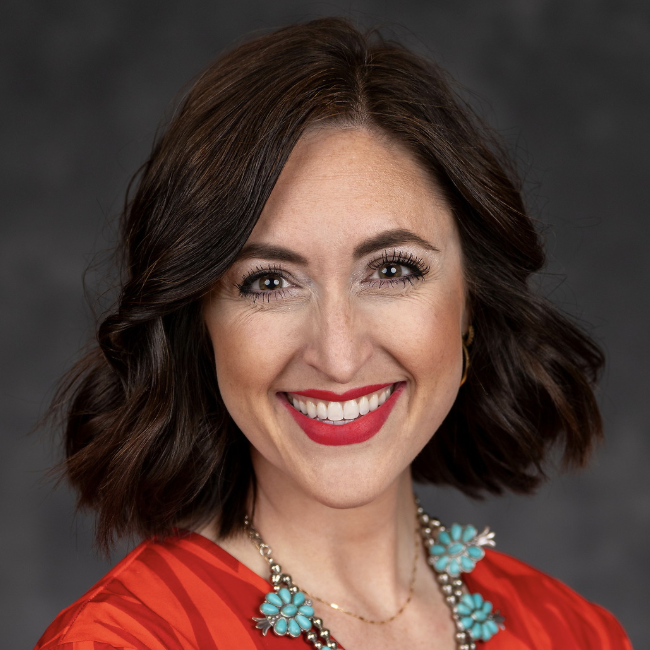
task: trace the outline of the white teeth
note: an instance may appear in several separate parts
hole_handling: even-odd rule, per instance
[[[327,419],[334,421],[338,421],[344,419],[343,410],[341,403],[333,401],[329,403],[327,411]]]
[[[334,401],[330,402],[301,400],[298,396],[288,395],[289,402],[299,411],[308,417],[335,424],[346,424],[378,408],[389,398],[394,389],[395,385],[391,385],[390,387],[377,391],[369,395],[365,395],[357,399],[340,402]]]
[[[343,419],[351,420],[357,418],[359,415],[359,406],[355,400],[350,400],[343,403]]]
[[[369,411],[369,401],[367,397],[368,396],[363,396],[359,401],[359,407],[358,405],[359,415],[364,415],[368,413]]]

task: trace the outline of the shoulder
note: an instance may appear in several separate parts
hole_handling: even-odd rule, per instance
[[[82,597],[58,615],[40,639],[34,650],[179,650],[214,647],[215,639],[227,640],[232,644],[227,647],[253,648],[249,633],[251,612],[255,612],[268,587],[267,583],[215,544],[197,534],[183,534],[160,541],[145,541],[130,553]]]
[[[481,593],[505,618],[506,631],[494,637],[494,650],[501,648],[532,648],[543,650],[566,648],[599,648],[610,650],[631,650],[631,645],[621,626],[611,613],[598,605],[589,602],[563,583],[519,560],[496,551],[488,550],[485,559],[477,564],[476,569],[465,579],[471,591]]]

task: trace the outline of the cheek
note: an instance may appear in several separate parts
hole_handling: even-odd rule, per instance
[[[264,400],[272,386],[274,380],[282,370],[292,352],[289,348],[291,337],[287,336],[290,318],[274,318],[254,308],[243,310],[226,304],[210,307],[205,314],[206,324],[213,344],[218,382],[223,399],[234,418],[238,420],[236,412],[239,406],[247,406],[254,400]]]
[[[411,315],[407,326],[406,343],[404,350],[405,360],[420,384],[433,384],[450,379],[450,375],[455,375],[459,369],[461,337],[459,331],[459,317],[457,311],[432,312],[424,309]]]
[[[388,307],[376,329],[382,338],[382,346],[407,374],[411,381],[408,415],[411,420],[410,430],[417,436],[430,436],[445,418],[457,396],[462,374],[462,326],[464,299],[463,293],[454,292],[443,297],[429,296],[405,300],[401,305]]]
[[[424,298],[405,301],[403,304],[391,306],[382,316],[382,324],[378,328],[384,341],[384,345],[404,366],[416,379],[433,381],[448,371],[456,371],[460,360],[462,307],[461,301],[456,299],[442,301]]]

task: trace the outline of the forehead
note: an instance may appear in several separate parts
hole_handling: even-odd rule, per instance
[[[405,147],[376,132],[364,129],[327,127],[311,131],[300,139],[284,167],[249,241],[277,241],[292,237],[312,239],[319,235],[329,236],[332,241],[351,241],[393,228],[409,229],[428,239],[442,235],[453,226],[451,214],[440,189],[430,174]]]

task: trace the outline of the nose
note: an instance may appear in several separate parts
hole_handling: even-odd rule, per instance
[[[331,381],[344,385],[353,382],[360,370],[373,354],[373,346],[363,314],[355,308],[349,296],[331,297],[315,307],[313,317],[310,322],[310,332],[307,333],[308,339],[304,354],[304,361]]]

